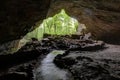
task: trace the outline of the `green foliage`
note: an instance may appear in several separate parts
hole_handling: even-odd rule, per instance
[[[56,54],[54,55],[61,54],[62,54],[66,51],[60,50],[54,50],[50,53],[52,54]]]
[[[21,39],[17,41],[15,41],[15,45],[11,47],[8,46],[9,50],[5,51],[2,51],[7,54],[7,53],[11,53],[11,54],[18,51],[18,50],[28,42],[30,42],[32,38],[37,38],[35,39],[41,40],[43,38],[44,34],[57,35],[57,36],[62,35],[66,35],[77,34],[79,35],[83,33],[84,29],[86,29],[85,25],[83,24],[79,24],[78,21],[75,19],[70,17],[66,14],[64,10],[61,10],[61,12],[52,17],[46,18],[48,19],[43,20],[42,25],[41,23],[40,25],[41,21],[37,22],[36,26],[34,26],[34,28],[37,28],[32,31],[28,33]],[[61,54],[64,52],[58,51],[53,51],[53,54],[60,54],[61,52]],[[79,28],[78,26],[79,25]]]
[[[68,35],[76,33],[78,26],[78,21],[75,19],[70,17],[66,14],[64,10],[61,10],[61,12],[52,17],[50,17],[44,20],[42,24],[37,28],[31,32],[27,34],[24,38],[28,40],[32,38],[38,38],[36,39],[41,40],[44,34],[59,35]]]
[[[39,40],[40,40],[42,39],[44,34],[57,35],[68,35],[75,34],[77,31],[78,25],[78,21],[75,19],[70,17],[66,14],[64,10],[61,10],[61,12],[52,17],[46,18],[48,19],[43,20],[42,24],[39,25],[41,26],[39,26],[34,30],[33,31],[26,34],[23,38],[24,39],[21,39],[18,45],[17,51],[19,49],[28,42],[31,41],[31,38],[35,38]]]

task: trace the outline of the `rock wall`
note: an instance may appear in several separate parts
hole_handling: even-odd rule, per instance
[[[120,33],[119,35],[120,29],[120,8],[119,10],[120,6],[120,0],[54,0],[51,5],[48,13],[48,16],[52,16],[57,13],[63,8],[64,8],[69,15],[73,17],[78,19],[79,21],[80,22],[86,25],[87,27],[87,31],[92,33],[92,34],[95,38],[103,40],[107,42],[115,43],[116,41],[116,43],[120,42]]]
[[[1,43],[15,39],[20,38],[20,36],[21,36],[25,35],[28,31],[37,21],[42,20],[45,18],[49,7],[50,1],[51,0],[2,0],[0,3],[1,7],[0,5],[0,43]]]
[[[15,39],[17,39],[26,34],[34,24],[38,21],[43,20],[46,16],[47,13],[47,16],[52,16],[57,13],[63,8],[64,8],[69,15],[73,17],[78,19],[79,21],[87,26],[87,31],[92,33],[92,34],[95,38],[103,40],[107,42],[112,42],[112,43],[116,42],[118,44],[119,41],[120,43],[120,33],[119,35],[120,29],[120,0],[80,0],[16,0],[2,0],[0,6],[1,4],[0,11],[0,43],[1,43]],[[50,4],[50,7],[49,12],[48,10]],[[51,2],[51,6],[50,3],[50,1]]]

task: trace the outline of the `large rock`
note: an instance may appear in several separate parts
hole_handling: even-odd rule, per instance
[[[37,21],[43,20],[46,16],[50,3],[50,0],[2,0],[0,6],[1,4],[0,11],[0,43],[19,38],[24,35],[30,30],[32,26],[34,26]]]
[[[53,1],[50,7],[48,14],[48,16],[52,16],[57,13],[61,11],[60,10],[64,8],[69,15],[73,17],[78,19],[79,21],[80,22],[86,25],[87,27],[87,31],[92,33],[93,36],[98,39],[104,40],[108,42],[116,42],[116,43],[120,41],[120,33],[119,35],[120,29],[120,8],[119,10],[120,6],[120,0],[88,0],[90,1],[82,0],[53,0]]]
[[[35,40],[32,42],[27,43],[25,46],[24,46],[17,52],[13,54],[4,55],[0,55],[0,65],[1,63],[0,70],[0,80],[33,80],[33,69],[36,68],[36,67],[39,63],[40,60],[44,58],[45,54],[47,54],[51,51],[49,51],[50,49],[43,47],[41,47],[41,45],[39,41]]]
[[[60,54],[55,57],[54,62],[57,66],[64,69],[68,69],[72,74],[72,75],[74,78],[74,80],[120,80],[120,70],[119,72],[120,66],[119,68],[120,62],[120,58],[119,54],[120,50],[119,51],[120,46],[115,46],[111,45],[110,48],[106,49],[102,51],[97,51],[93,52],[95,51],[90,52],[86,51],[82,52],[83,51],[78,52],[80,51],[67,51],[63,54]]]

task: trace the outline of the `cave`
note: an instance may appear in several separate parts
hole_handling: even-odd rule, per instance
[[[120,0],[62,0],[3,0],[2,2],[1,0],[0,15],[0,72],[0,80],[120,80],[120,22]]]

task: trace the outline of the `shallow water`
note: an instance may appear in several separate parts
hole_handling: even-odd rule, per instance
[[[63,51],[54,51],[50,53],[42,60],[40,67],[39,65],[38,67],[34,72],[34,80],[72,80],[72,78],[70,78],[70,73],[68,73],[68,71],[61,69],[57,67],[56,66],[53,62],[53,61],[55,57],[56,55],[57,57],[57,53],[60,54],[65,52]]]

